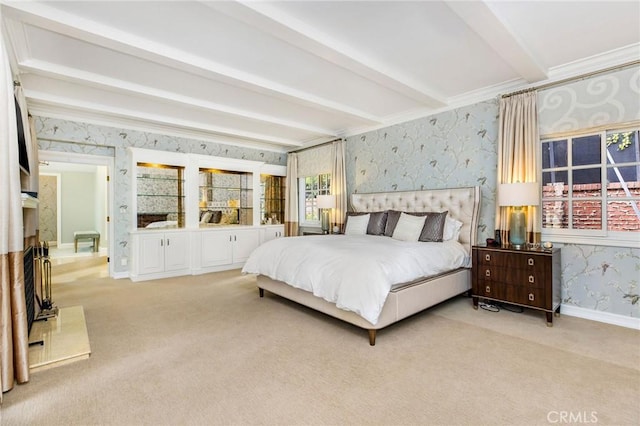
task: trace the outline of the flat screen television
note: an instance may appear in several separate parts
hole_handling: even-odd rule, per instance
[[[19,148],[19,165],[21,169],[25,174],[29,175],[30,173],[29,161],[27,148],[21,111],[19,104],[17,100],[14,95],[15,107],[16,111],[17,129],[17,136]]]

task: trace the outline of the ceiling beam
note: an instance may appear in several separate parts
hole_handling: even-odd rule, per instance
[[[275,6],[266,2],[204,1],[205,5],[284,41],[305,51],[361,76],[380,85],[412,99],[430,108],[440,108],[447,105],[445,98],[433,88],[427,87],[421,83],[414,81],[394,70],[364,55],[358,50],[341,42],[280,10]]]
[[[374,124],[383,123],[381,118],[345,104],[328,99],[269,80],[181,50],[134,35],[103,24],[78,17],[42,3],[30,2],[14,2],[1,5],[8,10],[7,14],[28,24],[104,47],[171,67],[210,79],[277,97],[286,101],[303,105],[316,109],[339,114]]]
[[[535,56],[520,39],[494,12],[488,4],[481,0],[460,2],[455,0],[446,0],[444,3],[461,18],[463,22],[477,34],[528,83],[538,82],[548,78],[547,70]]]
[[[244,119],[303,131],[320,135],[326,137],[334,137],[338,135],[332,130],[318,127],[240,109],[193,97],[129,82],[85,71],[78,70],[39,60],[32,59],[20,62],[20,68],[32,75],[36,75],[97,87],[105,88],[109,91],[154,98],[184,107],[197,108],[206,111],[237,117]]]

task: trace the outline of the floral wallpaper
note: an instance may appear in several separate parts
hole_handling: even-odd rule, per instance
[[[122,274],[128,272],[128,266],[122,266],[121,259],[130,257],[129,248],[129,230],[131,226],[128,205],[132,195],[130,173],[135,173],[131,168],[131,159],[126,148],[134,147],[174,152],[189,153],[261,161],[269,164],[286,165],[286,154],[263,150],[243,148],[222,144],[145,132],[44,117],[34,117],[39,150],[87,154],[113,157],[115,164],[113,180],[114,196],[113,214],[114,228],[114,251],[111,255],[115,274]]]
[[[347,192],[379,192],[480,185],[482,196],[478,237],[480,242],[493,235],[495,210],[498,122],[498,100],[490,100],[466,107],[347,138],[346,152],[347,160]],[[640,317],[638,278],[640,274],[640,249],[568,244],[562,246],[562,300],[564,304],[636,318]],[[578,107],[569,109],[578,111]]]
[[[40,175],[39,180],[39,188],[38,192],[39,206],[39,224],[40,240],[50,242],[57,242],[58,233],[57,226],[57,181],[58,177],[54,175]]]
[[[455,187],[480,186],[482,196],[478,237],[480,242],[493,235],[495,210],[498,122],[498,105],[496,99],[465,107],[348,138],[346,146],[347,192],[380,192]]]

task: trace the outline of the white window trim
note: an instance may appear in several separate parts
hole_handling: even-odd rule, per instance
[[[317,228],[319,229],[321,228],[321,224],[320,220],[315,221],[311,221],[305,220],[305,205],[306,199],[304,195],[306,191],[304,178],[298,178],[298,198],[299,204],[298,209],[299,223],[299,227]]]
[[[607,229],[597,230],[584,230],[541,228],[541,238],[543,242],[548,241],[560,243],[631,248],[640,248],[640,233],[634,232],[608,231]],[[596,130],[587,130],[567,133],[562,135],[553,135],[541,137],[540,142],[555,140],[563,138],[574,138],[592,134],[601,133],[605,135],[607,131],[615,130],[620,132],[637,129],[639,124],[635,122],[630,125],[608,125],[605,127],[601,127]],[[538,179],[542,189],[542,167],[540,167]],[[602,144],[604,157],[606,160],[606,145],[603,140]],[[606,209],[603,207],[603,224],[606,223]],[[607,164],[605,159],[605,164],[603,168],[603,173],[606,173]],[[541,158],[542,153],[542,149],[538,149],[538,154]],[[603,194],[603,205],[606,205],[606,198]],[[540,205],[540,214],[542,214],[542,205]],[[540,157],[540,163],[538,164],[543,165]]]

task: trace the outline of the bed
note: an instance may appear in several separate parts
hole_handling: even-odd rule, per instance
[[[382,304],[375,307],[377,314],[364,315],[355,308],[340,306],[340,299],[314,295],[315,290],[305,289],[303,283],[293,282],[294,278],[281,280],[273,272],[280,261],[266,257],[292,244],[315,245],[320,249],[324,245],[330,245],[342,239],[348,246],[350,235],[340,235],[289,237],[269,241],[254,251],[243,268],[243,272],[256,274],[260,297],[264,296],[265,290],[369,331],[369,345],[375,345],[377,331],[392,324],[453,297],[469,291],[471,287],[471,246],[476,244],[480,197],[480,187],[473,187],[379,193],[351,194],[351,208],[355,214],[389,211],[412,213],[429,212],[447,212],[447,220],[458,221],[459,233],[455,237],[456,245],[450,241],[420,243],[425,247],[430,245],[444,251],[445,247],[459,245],[464,253],[464,259],[458,266],[436,273],[405,281],[392,283],[384,295]],[[316,282],[324,280],[330,286],[345,277],[335,276],[337,272],[329,265],[323,269],[333,271],[323,279],[320,273],[306,279]],[[372,237],[368,241],[395,240],[387,236],[359,236],[356,240]],[[345,270],[344,275],[353,274],[357,263],[352,261],[353,270]],[[303,250],[289,247],[289,253],[299,253]],[[362,293],[370,293],[367,286]],[[289,266],[291,270],[299,266]],[[417,244],[408,244],[414,248]]]

